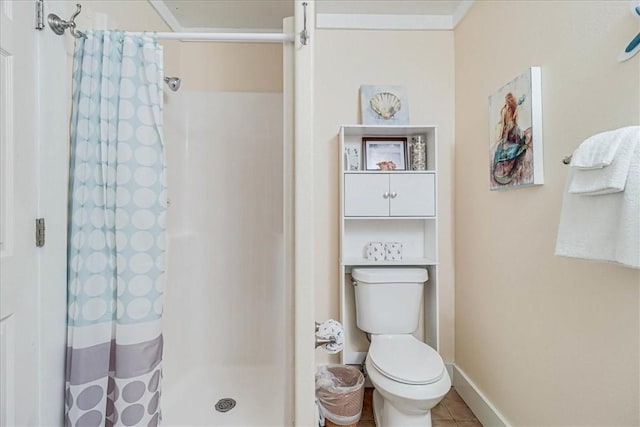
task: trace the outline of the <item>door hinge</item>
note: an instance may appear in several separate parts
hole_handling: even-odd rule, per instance
[[[42,31],[45,27],[44,20],[44,0],[36,0],[35,3],[35,29],[38,30]]]
[[[43,247],[45,243],[45,219],[43,218],[40,218],[36,219],[36,246],[39,247]]]

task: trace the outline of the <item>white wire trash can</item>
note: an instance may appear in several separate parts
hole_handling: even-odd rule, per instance
[[[316,390],[316,399],[319,415],[319,424],[326,427],[341,426],[357,427],[362,413],[364,393],[364,375],[355,367],[343,365],[325,365],[317,367],[315,380]]]

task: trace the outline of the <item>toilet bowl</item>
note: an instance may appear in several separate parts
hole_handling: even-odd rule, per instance
[[[388,427],[401,426],[432,426],[430,410],[439,403],[450,389],[451,381],[442,359],[435,350],[410,335],[373,335],[371,345],[365,363],[368,376],[375,388],[374,399],[374,410],[376,425]]]
[[[356,319],[358,328],[370,334],[371,342],[365,363],[368,376],[375,388],[373,403],[376,425],[385,427],[408,426],[431,427],[431,411],[444,397],[451,387],[451,381],[442,359],[434,349],[414,337],[412,333],[417,329],[424,282],[429,278],[425,268],[354,268],[351,273],[354,280],[356,305]]]

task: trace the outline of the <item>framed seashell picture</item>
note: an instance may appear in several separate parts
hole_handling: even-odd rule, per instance
[[[362,123],[366,125],[409,125],[409,108],[406,88],[402,86],[361,85],[360,90],[360,94],[362,118]]]

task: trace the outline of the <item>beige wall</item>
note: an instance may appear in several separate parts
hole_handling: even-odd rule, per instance
[[[241,92],[282,92],[283,82],[283,49],[282,44],[240,43],[189,42],[181,43],[181,69],[180,74],[183,79],[182,87],[186,90]]]
[[[629,2],[599,1],[477,1],[455,32],[456,88],[456,196],[455,241],[456,253],[456,363],[513,425],[531,426],[536,425],[640,425],[639,316],[640,271],[619,266],[553,256],[567,166],[560,162],[586,137],[601,131],[640,122],[639,56],[625,63],[617,63],[616,56],[638,31],[638,21],[629,13]],[[530,66],[542,66],[545,185],[503,192],[488,191],[488,95]]]
[[[453,32],[317,30],[315,38],[315,111],[314,124],[315,166],[315,258],[316,319],[321,322],[329,318],[339,319],[339,169],[338,133],[341,124],[360,124],[359,89],[361,84],[390,84],[407,86],[411,124],[439,124],[438,158],[439,176],[440,274],[439,278],[441,319],[440,351],[446,361],[453,361],[453,224],[453,193],[454,75]],[[331,357],[321,350],[316,351],[316,362],[337,361],[337,356]]]

